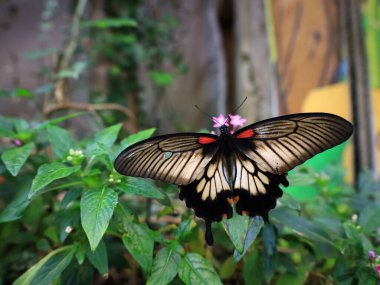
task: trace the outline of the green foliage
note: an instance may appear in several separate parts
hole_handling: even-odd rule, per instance
[[[377,231],[380,227],[380,205],[379,182],[364,172],[360,182],[360,191],[356,192],[344,182],[340,166],[328,164],[322,172],[301,168],[291,174],[290,180],[307,191],[308,187],[316,188],[319,193],[308,201],[299,202],[286,193],[278,202],[278,207],[270,213],[271,224],[265,226],[261,218],[250,218],[237,215],[214,226],[215,242],[213,249],[205,248],[204,232],[184,205],[176,202],[175,192],[163,184],[144,179],[121,176],[113,170],[113,161],[120,150],[153,134],[154,129],[145,130],[129,136],[118,142],[121,125],[117,124],[96,132],[91,139],[76,140],[69,130],[54,125],[70,117],[65,117],[42,123],[30,123],[22,120],[2,118],[0,128],[12,139],[28,132],[16,146],[5,145],[1,149],[0,175],[2,179],[0,205],[0,253],[5,257],[0,262],[0,274],[3,283],[28,284],[48,284],[59,279],[62,284],[78,284],[89,283],[110,273],[110,267],[117,271],[129,268],[136,278],[149,284],[164,284],[182,282],[186,284],[220,284],[224,282],[244,282],[248,284],[281,284],[326,283],[329,279],[345,284],[356,282],[367,284],[376,284],[376,274],[367,257],[369,250],[380,250],[374,246],[378,243]],[[6,254],[6,250],[11,244],[14,248],[11,255]],[[176,211],[183,213],[173,219],[172,213]]]
[[[123,149],[152,135],[156,129],[149,129],[130,135],[120,134],[122,127],[119,117],[102,111],[101,116],[108,127],[91,134],[81,134],[81,140],[62,123],[84,113],[76,113],[46,121],[38,122],[0,116],[1,157],[0,168],[0,284],[95,284],[108,283],[107,278],[125,283],[172,284],[263,284],[377,284],[377,275],[367,256],[370,249],[379,252],[380,204],[379,182],[363,172],[358,193],[345,183],[342,167],[333,163],[331,152],[343,150],[343,145],[317,156],[319,164],[313,170],[305,165],[290,174],[289,179],[292,189],[278,201],[278,207],[270,213],[271,225],[264,225],[262,219],[235,215],[232,219],[214,224],[215,244],[212,248],[205,246],[203,225],[177,198],[176,188],[146,179],[121,176],[113,170],[113,160]],[[80,60],[72,62],[54,75],[51,67],[41,66],[40,73],[43,84],[34,90],[22,88],[0,91],[0,96],[16,97],[33,101],[36,96],[53,92],[56,79],[77,80],[98,67],[106,71],[107,95],[94,88],[91,92],[93,102],[125,103],[125,98],[136,94],[143,87],[138,75],[141,65],[145,67],[155,95],[162,95],[163,90],[173,83],[176,72],[185,70],[184,63],[172,44],[176,21],[173,17],[146,9],[141,9],[141,1],[112,1],[105,1],[101,11],[105,18],[80,23],[88,47],[82,46],[87,52],[86,61]],[[25,57],[29,60],[60,57],[61,48],[50,47],[26,53]],[[46,25],[54,12],[47,2],[44,16]],[[145,124],[138,105],[130,109],[136,109],[140,126]]]

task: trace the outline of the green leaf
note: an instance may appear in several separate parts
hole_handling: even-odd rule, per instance
[[[276,235],[275,230],[273,225],[268,224],[264,226],[263,231],[263,240],[266,253],[270,256],[273,255],[276,249]]]
[[[7,206],[1,213],[0,216],[0,223],[13,221],[18,219],[22,217],[22,215],[23,211],[27,208],[31,201],[31,200],[27,198],[28,194],[26,190],[23,193],[16,198],[9,204]]]
[[[66,208],[69,204],[79,197],[82,194],[82,190],[77,188],[73,188],[66,192],[66,193],[64,197],[61,202],[61,207],[62,209]]]
[[[0,90],[0,97],[30,97],[34,94],[31,91],[25,88],[16,88],[18,89],[10,90]]]
[[[127,182],[126,184],[122,183],[117,183],[117,188],[121,191],[127,194],[130,194],[155,199],[164,199],[165,195],[155,186],[153,182],[145,179],[130,177],[128,177]]]
[[[194,284],[198,285],[202,284],[207,285],[213,284],[214,285],[218,284],[222,284],[220,279],[213,267],[209,264],[207,260],[200,255],[196,253],[186,253],[182,258],[179,267],[179,276],[182,281],[187,285]]]
[[[154,133],[156,129],[154,128],[150,128],[131,135],[121,141],[120,145],[121,149],[124,149],[130,146],[131,145],[148,138]]]
[[[371,203],[368,203],[369,205],[361,211],[360,210],[359,219],[359,224],[365,232],[369,234],[375,230],[380,227],[380,208],[374,203],[370,204]]]
[[[51,144],[53,152],[56,156],[62,159],[68,153],[70,148],[74,147],[74,142],[69,132],[62,128],[55,126],[49,126],[47,129],[47,135],[48,139]]]
[[[259,217],[252,217],[254,218],[250,218],[249,222],[248,227],[246,230],[246,234],[245,235],[243,248],[242,252],[240,252],[236,249],[235,248],[234,254],[234,258],[235,262],[238,262],[246,253],[250,247],[252,243],[253,243],[260,232],[261,229],[264,224],[263,218]]]
[[[70,114],[60,117],[47,121],[44,122],[34,129],[36,131],[44,129],[50,126],[51,126],[55,125],[59,123],[67,120],[73,118],[86,114],[86,112],[76,112],[78,113],[74,113]]]
[[[247,216],[238,215],[237,213],[234,213],[233,218],[226,220],[224,220],[222,224],[227,234],[230,238],[234,245],[235,249],[234,256],[236,262],[241,259],[249,248],[252,243],[256,238],[262,227],[264,223],[263,223],[262,219],[257,217],[251,218]]]
[[[258,248],[252,248],[252,250],[248,256],[244,259],[243,272],[244,283],[246,284],[257,285],[261,285],[264,279],[264,274],[263,265],[260,254],[257,249]]]
[[[17,147],[7,150],[3,152],[1,157],[6,167],[13,176],[16,176],[21,168],[24,164],[30,155],[34,147],[34,143],[29,143],[21,147]]]
[[[55,47],[48,47],[50,48],[35,50],[37,51],[30,51],[24,54],[23,57],[28,60],[33,60],[42,58],[56,54],[59,52],[59,48]]]
[[[83,23],[83,27],[91,27],[103,29],[113,28],[126,27],[137,27],[137,23],[134,19],[128,18],[117,18],[115,19],[110,18],[106,19],[102,19],[94,21],[88,21]]]
[[[287,178],[288,180],[290,185],[295,186],[303,186],[310,185],[316,182],[316,180],[312,173],[308,173],[296,171],[293,171]]]
[[[80,205],[81,211],[81,220],[82,226],[86,234],[90,244],[91,250],[94,251],[98,245],[108,226],[110,220],[113,214],[114,209],[117,204],[118,198],[117,193],[108,187],[104,187],[101,189],[89,190],[85,192],[82,197]]]
[[[74,63],[74,64],[71,68],[62,70],[56,75],[58,79],[59,78],[69,78],[78,79],[79,77],[85,69],[87,65],[87,63],[82,61],[81,61]]]
[[[222,280],[227,279],[228,279],[234,276],[235,272],[236,272],[237,264],[232,256],[230,256],[225,260],[220,268],[220,277]]]
[[[96,268],[101,275],[107,274],[108,270],[108,260],[107,249],[104,242],[102,241],[101,240],[98,246],[94,252],[91,251],[89,247],[88,247],[86,251],[86,255],[91,264]]]
[[[68,176],[74,173],[80,169],[80,166],[71,167],[59,162],[55,162],[50,164],[45,164],[39,167],[37,174],[33,180],[31,189],[28,197],[30,198],[37,192],[41,189],[49,184],[54,181]]]
[[[288,209],[284,208],[277,208],[271,212],[271,216],[274,221],[279,224],[288,226],[291,229],[298,235],[310,240],[318,241],[327,243],[337,248],[337,246],[331,239],[323,229],[313,223],[298,215]]]
[[[96,134],[95,139],[97,143],[101,143],[102,144],[106,147],[110,147],[113,145],[117,138],[119,132],[122,126],[120,123],[119,123],[104,129]]]
[[[196,226],[196,224],[193,218],[189,219],[187,219],[181,222],[178,226],[175,231],[175,235],[176,239],[180,241],[184,240],[189,236],[192,231]]]
[[[161,285],[167,284],[172,281],[177,274],[179,269],[179,265],[181,260],[181,255],[173,248],[163,247],[165,248],[160,249],[154,259],[152,273],[150,277],[147,282],[148,285]]]
[[[157,85],[161,87],[164,87],[169,85],[172,84],[172,83],[174,79],[173,75],[169,72],[161,71],[151,71],[149,74],[153,82]]]
[[[289,193],[284,192],[282,197],[278,200],[278,203],[287,207],[293,210],[300,211],[301,209],[300,203],[293,198],[292,195],[288,194]]]
[[[122,237],[123,243],[129,252],[146,273],[149,276],[152,268],[153,256],[154,238],[150,231],[146,228],[141,225],[131,222],[126,221],[124,226],[125,228],[125,232]]]
[[[13,285],[26,285],[30,284],[32,285],[36,284],[41,285],[48,285],[58,277],[64,269],[68,266],[72,259],[76,248],[74,245],[70,245],[56,249],[50,253],[33,266],[26,272],[20,276],[17,280],[14,281]]]

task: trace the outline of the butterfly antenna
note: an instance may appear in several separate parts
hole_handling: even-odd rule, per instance
[[[237,112],[240,108],[246,101],[247,99],[247,95],[240,105],[233,110],[232,114],[236,114],[234,113]]]
[[[211,115],[210,115],[204,111],[200,109],[197,105],[194,105],[194,107],[200,111],[200,112],[208,117],[213,121],[214,121]]]

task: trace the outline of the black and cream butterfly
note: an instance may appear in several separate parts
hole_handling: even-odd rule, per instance
[[[353,127],[351,123],[336,115],[325,113],[300,113],[273,118],[254,123],[231,134],[227,125],[223,125],[219,128],[220,136],[204,133],[185,133],[171,134],[153,137],[137,143],[127,148],[119,154],[115,161],[114,167],[120,174],[155,179],[178,185],[180,189],[179,199],[185,200],[187,207],[194,209],[195,215],[205,220],[206,226],[205,241],[210,245],[214,242],[211,230],[211,223],[219,221],[223,218],[232,218],[234,204],[239,215],[262,216],[264,220],[268,222],[268,212],[276,206],[276,200],[283,195],[279,185],[289,186],[286,178],[287,172],[317,154],[333,147],[347,140],[353,132]]]

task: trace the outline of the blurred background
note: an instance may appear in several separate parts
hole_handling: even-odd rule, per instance
[[[238,111],[249,123],[278,115],[302,112],[328,112],[337,114],[353,122],[356,127],[354,146],[340,147],[325,155],[322,164],[332,159],[340,160],[343,152],[344,164],[349,171],[348,180],[353,181],[362,168],[377,172],[376,163],[380,158],[380,8],[377,0],[357,1],[306,1],[298,0],[270,1],[231,0],[208,1],[142,1],[60,0],[10,1],[2,0],[0,4],[0,37],[2,43],[0,47],[0,115],[28,118],[51,118],[80,110],[89,111],[89,115],[76,120],[72,123],[80,134],[103,123],[109,125],[122,120],[125,130],[132,132],[148,127],[156,127],[159,133],[178,131],[192,131],[211,127],[212,122],[192,106],[196,104],[211,115],[228,114],[247,97],[247,102]]]
[[[0,170],[0,284],[9,284],[42,258],[72,246],[79,246],[69,268],[60,266],[64,279],[53,284],[111,284],[139,284],[162,277],[160,272],[151,275],[150,269],[160,256],[156,251],[183,244],[182,258],[195,253],[225,284],[378,284],[380,273],[380,183],[378,179],[380,156],[380,0],[195,0],[189,1],[127,0],[0,0],[0,149],[2,159]],[[152,135],[153,129],[134,134],[149,128],[157,128],[156,134],[190,131],[211,132],[213,122],[196,109],[195,104],[212,116],[231,113],[248,97],[237,113],[250,123],[280,115],[303,112],[330,112],[352,121],[356,130],[351,140],[313,158],[289,174],[290,185],[271,214],[271,225],[247,227],[256,231],[236,260],[236,241],[226,235],[222,223],[215,223],[216,240],[214,248],[205,247],[203,225],[194,223],[193,213],[186,210],[183,202],[177,201],[177,188],[142,180],[117,177],[112,165],[115,153],[130,143]],[[85,193],[94,193],[100,186],[109,187],[119,204],[112,220],[113,208],[109,207],[110,226],[95,258],[91,255],[86,236],[80,223],[85,207],[81,204]],[[42,169],[58,163],[64,170],[71,165],[77,167],[76,174],[52,183],[52,188],[41,186],[43,194],[31,199],[27,196],[34,182]],[[170,284],[191,284],[181,274]],[[127,239],[133,232],[139,247],[132,247]],[[139,254],[145,250],[148,257],[144,269]],[[178,263],[175,259],[171,267],[176,268],[172,280],[178,271]],[[131,226],[120,229],[119,219]],[[118,123],[122,123],[122,134],[118,135]],[[120,214],[120,207],[128,212],[126,216]],[[108,226],[107,220],[99,240]],[[88,250],[86,262],[83,249]]]

